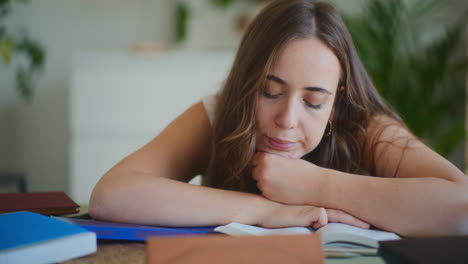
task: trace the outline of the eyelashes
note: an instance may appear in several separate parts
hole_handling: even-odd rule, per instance
[[[305,100],[304,99],[305,104],[309,107],[313,109],[321,109],[322,105],[322,104],[317,105],[311,104]]]
[[[270,94],[264,90],[263,89],[262,94],[265,98],[272,99],[278,99],[282,94],[283,93],[275,94]],[[310,108],[318,110],[319,109],[321,109],[323,104],[319,104],[319,105],[312,104],[306,100],[304,100],[305,105]]]
[[[274,95],[269,93],[264,90],[263,91],[263,95],[267,98],[271,99],[275,99],[280,98],[278,97],[282,95],[281,93],[277,94]]]

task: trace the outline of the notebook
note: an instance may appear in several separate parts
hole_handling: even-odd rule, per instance
[[[0,194],[0,214],[5,213],[19,211],[28,211],[48,215],[56,215],[73,214],[78,212],[79,205],[74,202],[64,191],[55,191],[53,192],[37,192],[15,193],[4,193]]]
[[[332,251],[354,252],[366,255],[376,255],[379,241],[401,239],[398,235],[394,233],[378,230],[364,229],[349,225],[340,223],[330,223],[314,231],[319,235],[325,250]],[[260,227],[233,222],[227,225],[221,226],[214,229],[215,231],[235,236],[242,235],[272,235],[295,234],[309,234],[315,232],[309,228],[301,227],[293,227],[273,229],[262,228]]]
[[[0,215],[0,263],[50,263],[63,261],[83,256],[92,253],[96,251],[96,237],[94,233],[80,227],[39,214],[30,212],[15,212]]]
[[[214,263],[233,264],[244,263],[267,264],[278,264],[276,263],[301,264],[305,263],[314,264],[320,264],[324,262],[324,258],[319,237],[314,234],[303,235],[261,236],[249,236],[233,237],[220,234],[216,235],[204,236],[181,237],[171,238],[149,238],[146,248],[146,263],[153,264],[201,263],[208,264]]]
[[[150,236],[185,236],[192,235],[211,234],[216,233],[213,226],[211,227],[170,227],[152,226],[118,223],[116,222],[100,221],[89,219],[80,219],[61,217],[53,217],[56,219],[77,225],[97,234],[97,239],[114,240],[122,240],[145,241]]]
[[[411,238],[402,240],[384,241],[380,242],[380,246],[378,252],[381,257],[389,264],[403,264],[407,263],[418,264],[432,264],[439,263],[464,264],[468,263],[468,235],[461,235],[459,236],[449,236],[425,238]]]

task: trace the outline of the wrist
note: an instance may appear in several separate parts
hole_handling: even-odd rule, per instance
[[[265,227],[270,225],[271,223],[276,221],[278,219],[272,219],[272,215],[281,217],[275,213],[281,207],[286,205],[270,200],[264,197],[259,195],[256,203],[258,204],[253,203],[251,216],[252,216],[252,225],[255,225]]]
[[[314,206],[328,208],[329,203],[330,183],[332,179],[332,170],[318,166],[317,165],[313,175],[315,176],[309,177],[309,183],[312,187],[308,190],[314,190],[308,197],[306,204],[312,205]]]
[[[237,222],[245,224],[254,225],[258,225],[263,220],[265,216],[271,208],[273,202],[260,195],[255,194],[241,193],[244,196],[237,210],[234,210],[234,212],[231,216],[228,222]]]

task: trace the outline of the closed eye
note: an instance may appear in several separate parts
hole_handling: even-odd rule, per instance
[[[281,93],[275,94],[272,94],[268,92],[265,90],[262,91],[263,96],[269,99],[277,99],[284,94]],[[321,108],[323,104],[317,104],[319,105],[312,104],[306,100],[305,99],[303,100],[306,106],[313,109],[321,109]]]
[[[314,109],[321,109],[321,108],[323,104],[319,104],[317,105],[312,104],[305,100],[304,101],[307,107]]]
[[[275,94],[271,94],[267,92],[264,90],[263,89],[263,94],[266,98],[275,99],[279,98],[282,94],[283,93]]]

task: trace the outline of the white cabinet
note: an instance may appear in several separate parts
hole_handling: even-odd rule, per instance
[[[73,61],[71,78],[70,109],[70,183],[71,197],[80,204],[87,204],[93,187],[104,173],[120,160],[153,138],[172,120],[203,97],[218,90],[227,75],[233,61],[234,53],[229,51],[173,51],[154,55],[142,55],[126,53],[88,53],[78,54]]]

